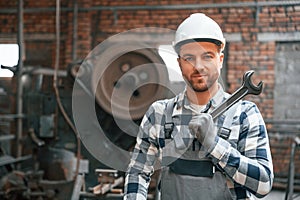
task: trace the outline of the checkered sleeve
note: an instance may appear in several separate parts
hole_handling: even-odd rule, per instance
[[[148,110],[142,120],[137,138],[136,139],[136,144],[132,154],[131,160],[127,171],[125,179],[124,192],[125,192],[124,199],[133,200],[138,199],[140,200],[147,199],[148,187],[150,182],[150,178],[154,171],[154,165],[159,155],[159,146],[157,137],[158,137],[161,127],[161,120],[163,109],[163,103],[155,102]]]
[[[238,136],[236,139],[236,147],[229,142],[221,138],[218,138],[216,145],[211,152],[211,154],[215,161],[233,181],[235,185],[235,189],[240,187],[245,189],[258,197],[262,197],[268,194],[271,190],[273,179],[273,168],[271,155],[268,136],[264,121],[256,105],[248,101],[244,101],[237,110],[235,116],[236,119],[233,123],[233,129],[238,129]],[[236,191],[237,195],[240,194]]]

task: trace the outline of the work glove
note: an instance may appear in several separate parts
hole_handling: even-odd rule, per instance
[[[189,124],[189,128],[191,133],[195,135],[198,141],[201,143],[204,150],[210,153],[212,151],[216,144],[217,134],[217,129],[215,126],[211,115],[206,113],[200,113],[202,114],[193,116]]]

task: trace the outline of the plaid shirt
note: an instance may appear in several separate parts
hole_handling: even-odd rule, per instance
[[[209,150],[208,157],[210,157],[215,165],[223,171],[227,179],[227,185],[234,199],[251,199],[251,193],[258,197],[262,197],[268,194],[271,189],[273,180],[273,168],[268,137],[264,121],[257,107],[254,103],[244,100],[236,107],[230,129],[231,131],[228,140],[218,137],[216,141],[213,149]],[[160,100],[153,103],[148,110],[143,118],[137,138],[137,142],[135,146],[125,179],[125,192],[124,199],[146,199],[151,176],[156,168],[157,163],[162,163],[166,156],[163,152],[166,145],[164,129],[166,104],[169,100]],[[184,92],[175,97],[176,99],[172,117],[185,116],[180,118],[179,123],[177,122],[174,128],[178,129],[177,134],[181,133],[177,139],[178,146],[187,145],[191,144],[184,142],[195,137],[188,131],[182,131],[184,126],[187,130],[189,120],[186,120],[187,116],[191,116],[197,114],[192,108]],[[225,100],[228,96],[221,87],[211,101],[212,105],[210,111]],[[215,124],[218,128],[222,127],[226,112],[216,120]]]

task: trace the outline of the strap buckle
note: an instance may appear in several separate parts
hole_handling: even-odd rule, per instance
[[[174,123],[172,122],[167,122],[169,123],[165,123],[164,125],[165,139],[169,139],[174,138],[172,136],[172,132],[174,128]]]

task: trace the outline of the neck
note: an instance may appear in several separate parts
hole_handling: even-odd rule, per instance
[[[188,87],[187,90],[187,96],[190,102],[194,104],[202,105],[206,105],[209,101],[217,92],[219,88],[218,83],[215,84],[207,90],[202,92],[195,92],[192,88]]]

